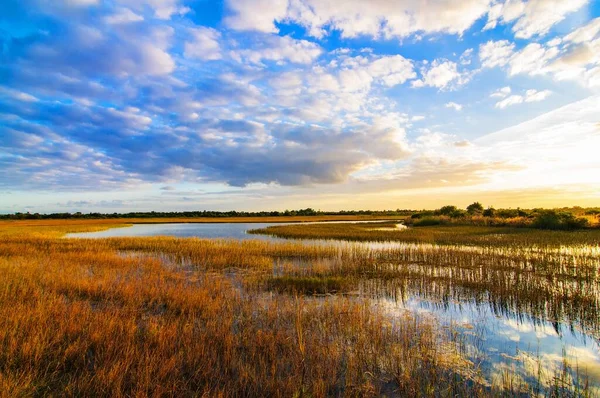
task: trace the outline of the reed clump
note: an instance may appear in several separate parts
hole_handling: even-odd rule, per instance
[[[265,279],[265,284],[267,289],[282,292],[296,294],[331,294],[348,292],[352,287],[352,283],[347,279],[343,277],[329,276],[325,277],[313,276],[309,277],[305,276],[276,276]]]

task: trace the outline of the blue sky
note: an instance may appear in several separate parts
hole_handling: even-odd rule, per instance
[[[600,205],[600,2],[585,0],[530,0],[400,1],[234,0],[221,1],[149,0],[3,0],[0,28],[0,212],[103,211],[213,209],[259,210],[310,207],[326,210],[361,208],[425,208],[451,203],[465,205],[477,199],[494,206],[521,206]]]

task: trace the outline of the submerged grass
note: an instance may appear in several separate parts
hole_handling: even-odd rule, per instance
[[[439,326],[434,320],[408,313],[392,319],[367,298],[371,295],[404,295],[409,291],[448,299],[469,297],[488,301],[502,310],[560,318],[595,334],[599,330],[598,257],[595,251],[575,254],[559,246],[533,250],[517,247],[506,249],[493,245],[480,247],[411,245],[374,251],[368,247],[171,238],[63,239],[63,233],[98,230],[112,224],[85,223],[30,224],[14,223],[0,227],[0,383],[0,396],[43,396],[61,393],[70,396],[371,396],[390,395],[413,396],[485,396],[535,393],[533,385],[507,377],[505,382],[489,384],[472,361],[468,360],[454,331]],[[563,391],[578,396],[592,395],[592,390],[573,385]],[[333,293],[361,291],[363,296],[344,297]],[[550,388],[539,390],[550,395]]]
[[[307,277],[297,276],[279,276],[277,277],[270,277],[265,280],[265,284],[269,290],[273,290],[281,292],[305,294],[326,294],[348,292],[352,287],[352,283],[347,279],[343,277],[331,276],[322,277],[316,276]]]

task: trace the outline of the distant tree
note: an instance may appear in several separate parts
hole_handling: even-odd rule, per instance
[[[519,216],[519,211],[516,209],[500,209],[496,211],[496,216],[502,218],[514,218]]]
[[[483,211],[483,216],[486,217],[494,217],[496,212],[496,211],[493,207],[489,207]]]
[[[457,209],[455,210],[448,215],[452,218],[460,218],[465,217],[469,214],[464,210],[460,209]]]
[[[517,215],[520,217],[528,217],[530,216],[529,212],[520,208],[517,208]]]
[[[470,204],[466,209],[468,213],[472,215],[479,214],[483,213],[484,209],[481,203],[477,202],[473,202],[475,203]]]
[[[451,205],[447,205],[442,207],[435,212],[437,216],[438,215],[442,215],[449,216],[457,211],[459,209],[455,206]]]
[[[426,217],[431,217],[435,215],[435,214],[433,211],[423,210],[421,211],[420,211],[411,215],[411,218],[414,219],[420,219]]]
[[[584,228],[588,226],[588,220],[584,218],[579,218],[568,212],[561,212],[554,210],[543,210],[538,212],[532,225],[536,228],[557,230],[564,229],[568,230]]]

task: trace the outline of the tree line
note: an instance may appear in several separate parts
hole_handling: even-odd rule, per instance
[[[414,210],[385,210],[381,211],[367,210],[331,211],[322,211],[309,208],[303,209],[279,211],[261,211],[257,212],[239,211],[211,211],[207,210],[197,211],[167,212],[162,212],[152,211],[148,212],[104,213],[96,212],[84,213],[80,212],[44,213],[17,212],[12,214],[0,214],[0,219],[17,220],[56,219],[97,219],[120,218],[217,218],[240,217],[279,217],[302,216],[356,215],[373,216],[408,216],[414,213]]]
[[[450,224],[477,225],[527,227],[555,230],[570,230],[584,228],[591,226],[590,219],[597,218],[600,223],[600,209],[596,208],[585,209],[577,207],[573,208],[553,209],[536,208],[532,209],[511,208],[507,209],[496,209],[492,207],[485,208],[480,202],[475,202],[463,209],[459,208],[453,205],[447,205],[435,210],[423,210],[412,214],[407,223],[417,226],[428,226]]]

